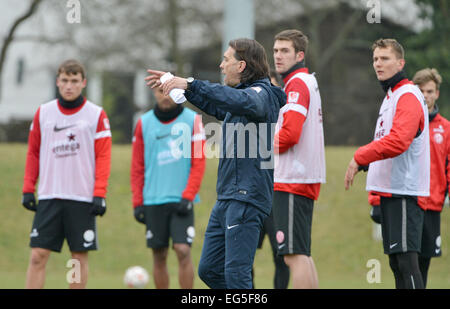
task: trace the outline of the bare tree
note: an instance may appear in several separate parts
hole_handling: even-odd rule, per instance
[[[221,0],[207,0],[200,2],[194,2],[190,0],[153,1],[143,0],[134,0],[131,5],[129,1],[117,0],[90,0],[81,2],[81,23],[71,24],[64,19],[67,12],[65,1],[55,0],[38,0],[43,2],[42,11],[46,14],[37,14],[36,22],[43,24],[42,28],[29,34],[16,35],[13,40],[32,42],[44,47],[50,47],[48,52],[53,56],[48,57],[48,64],[60,55],[72,55],[79,58],[89,67],[96,69],[132,72],[140,68],[144,68],[155,64],[162,69],[173,70],[183,73],[187,61],[184,55],[186,50],[207,45],[213,40],[220,39],[221,33],[221,18],[223,5]]]
[[[31,0],[28,8],[26,12],[15,20],[8,32],[7,36],[4,38],[3,43],[0,54],[0,99],[2,93],[1,88],[2,82],[2,76],[3,68],[6,58],[8,49],[13,41],[15,37],[14,36],[19,26],[25,22],[28,19],[36,12],[38,7],[42,0]]]

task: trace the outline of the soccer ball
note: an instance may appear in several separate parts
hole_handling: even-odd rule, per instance
[[[148,284],[149,280],[149,275],[148,273],[143,267],[139,266],[132,266],[127,269],[124,276],[124,283],[127,287],[132,288],[143,288]]]

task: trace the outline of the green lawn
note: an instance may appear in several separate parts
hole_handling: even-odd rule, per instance
[[[326,147],[327,169],[327,183],[323,185],[320,197],[315,206],[312,239],[312,254],[318,271],[320,288],[394,288],[394,282],[387,258],[382,252],[382,244],[372,239],[372,223],[369,216],[370,207],[367,202],[367,195],[365,191],[365,174],[358,174],[354,185],[349,192],[345,192],[343,180],[347,165],[355,149],[348,147]],[[133,218],[129,177],[131,146],[113,145],[112,169],[107,200],[108,209],[106,215],[98,220],[99,244],[100,250],[90,253],[90,274],[88,288],[124,288],[122,277],[127,267],[134,265],[141,265],[151,272],[152,264],[151,251],[146,247],[144,226],[137,223]],[[26,153],[26,144],[0,144],[0,288],[24,288],[30,249],[28,245],[33,213],[26,210],[21,206],[21,191]],[[201,202],[195,206],[195,218],[196,236],[192,249],[192,257],[196,270],[200,259],[203,237],[211,210],[216,198],[215,189],[218,159],[209,159],[204,180],[200,192]],[[442,215],[442,236],[443,257],[432,260],[429,277],[429,288],[450,288],[449,228],[449,211],[447,206]],[[268,239],[266,239],[262,249],[257,251],[255,259],[255,288],[272,288],[274,269]],[[69,269],[65,266],[70,257],[66,242],[62,254],[52,254],[47,267],[46,288],[67,288],[66,275]],[[365,265],[372,259],[378,259],[381,264],[381,283],[369,284],[365,278],[370,269]],[[175,254],[171,250],[169,257],[170,288],[178,288],[177,273],[177,264]],[[207,288],[196,275],[194,288]],[[149,287],[154,288],[153,281]]]

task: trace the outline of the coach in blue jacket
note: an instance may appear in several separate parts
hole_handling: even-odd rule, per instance
[[[212,211],[206,232],[199,268],[199,276],[210,288],[227,289],[252,288],[251,272],[260,231],[264,220],[270,214],[272,201],[273,185],[273,167],[269,162],[272,158],[271,154],[273,141],[271,126],[277,122],[279,110],[286,101],[285,95],[281,88],[271,85],[269,78],[269,67],[264,49],[257,41],[249,39],[231,40],[220,65],[224,78],[225,85],[196,80],[191,77],[187,79],[176,77],[162,84],[158,79],[166,72],[147,70],[150,74],[146,79],[151,88],[161,86],[167,95],[174,88],[186,89],[185,96],[193,104],[205,112],[223,121],[222,130],[222,150],[218,169],[217,192],[217,201]]]

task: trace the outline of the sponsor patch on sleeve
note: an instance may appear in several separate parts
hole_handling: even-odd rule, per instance
[[[104,128],[108,130],[110,129],[110,126],[108,118],[104,118],[103,121]]]
[[[289,92],[288,95],[288,103],[297,103],[299,98],[299,93],[297,92]]]
[[[251,87],[251,89],[255,90],[258,94],[262,89],[259,87]]]

